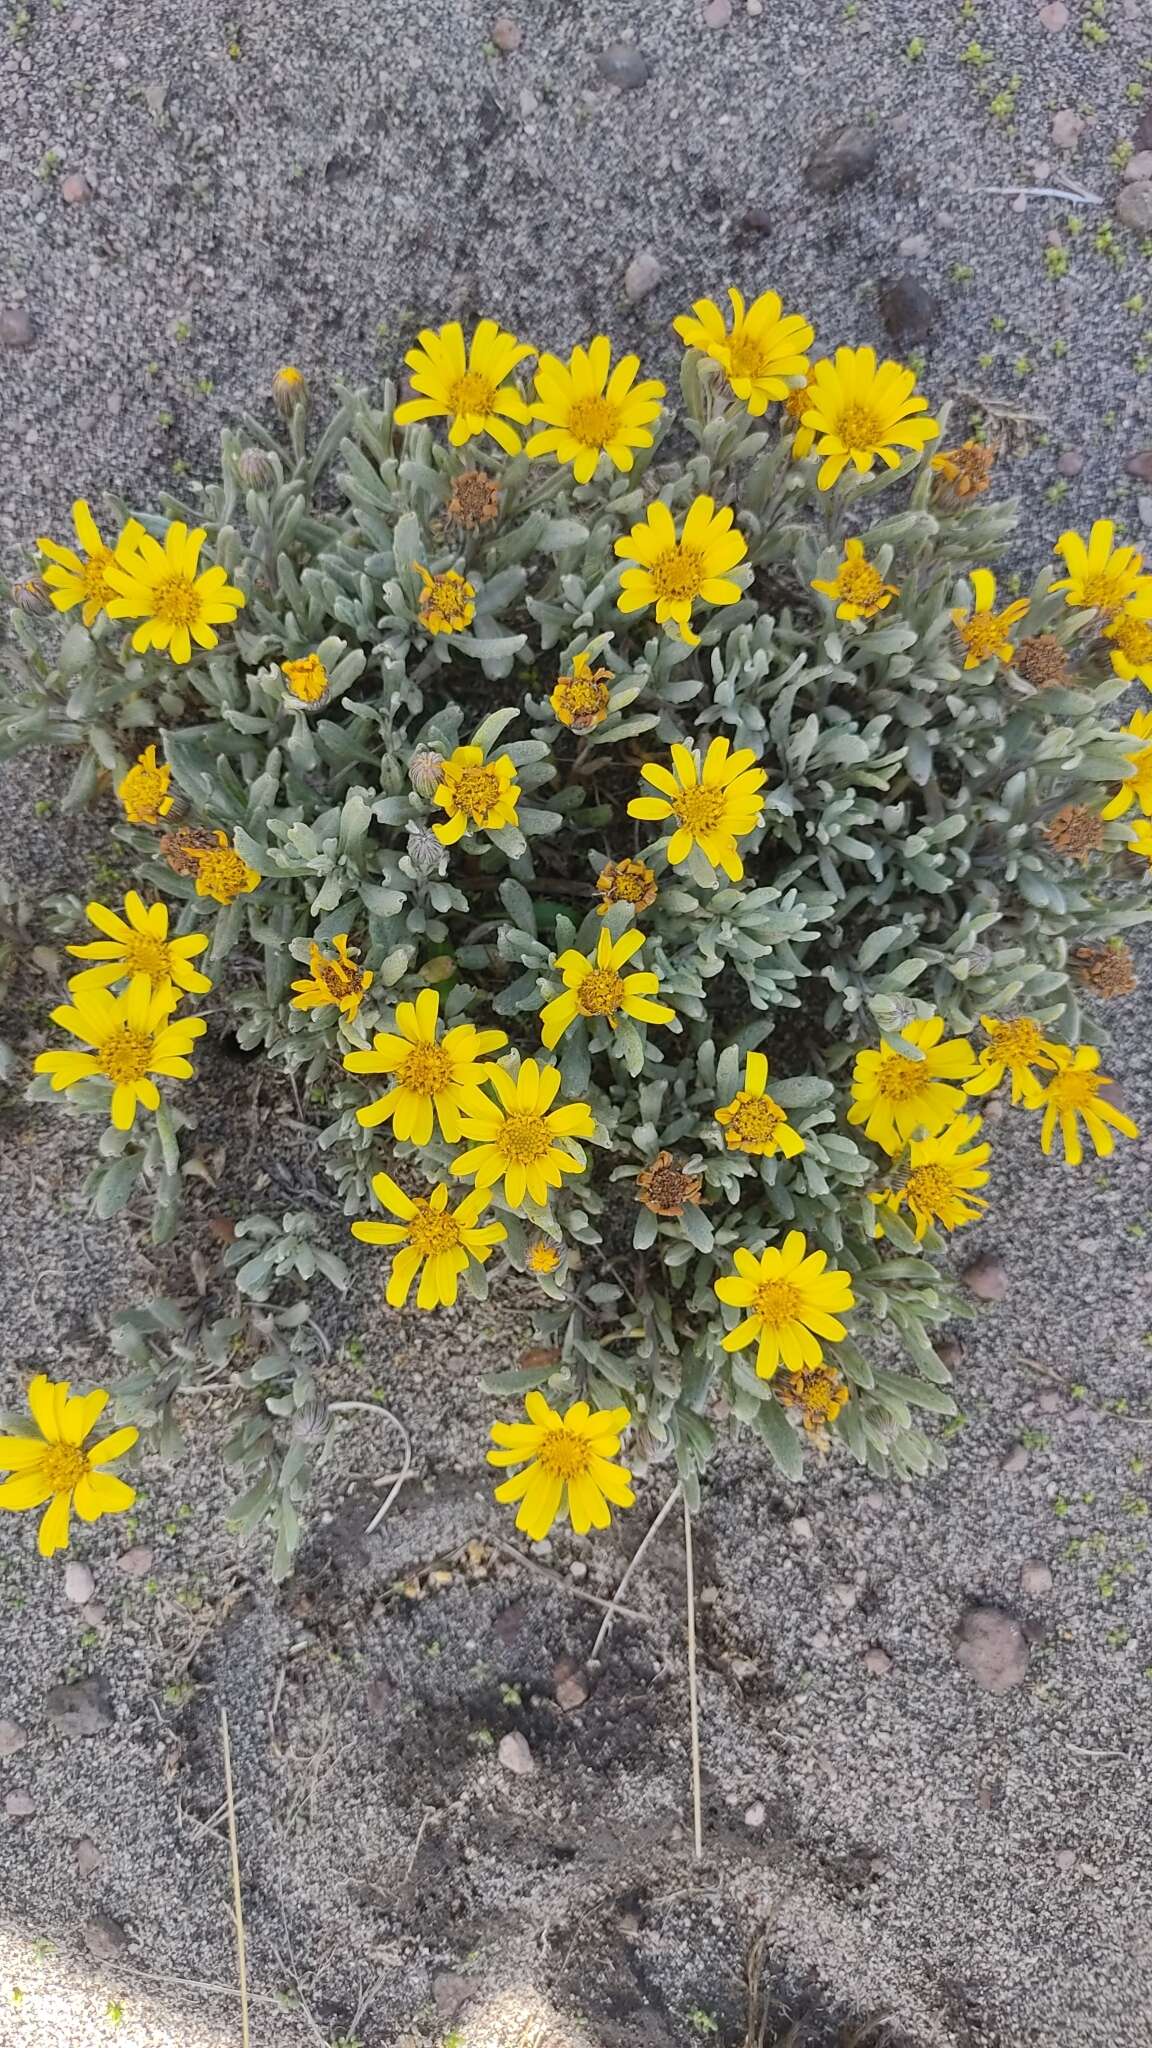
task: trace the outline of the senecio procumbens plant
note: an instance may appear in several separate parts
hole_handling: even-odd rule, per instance
[[[925,1474],[941,1454],[913,1417],[954,1412],[930,1330],[955,1304],[939,1265],[945,1238],[995,1203],[995,1162],[979,1110],[1001,1084],[1068,1165],[1136,1135],[1082,1030],[1082,990],[1121,994],[1132,978],[1122,931],[1143,917],[1152,838],[1152,712],[1118,730],[1109,709],[1135,679],[1152,684],[1152,576],[1105,522],[1065,536],[1029,591],[994,579],[1014,512],[987,499],[995,449],[970,440],[948,450],[910,371],[862,346],[812,361],[813,328],[767,291],[747,307],[736,290],[679,318],[682,408],[602,335],[563,358],[534,351],[490,321],[423,331],[408,354],[411,396],[350,394],[319,432],[297,370],[276,375],[281,434],[250,419],[224,437],[222,477],[195,498],[102,530],[77,503],[75,545],[41,539],[41,574],[15,589],[0,732],[5,752],[38,743],[79,749],[70,803],[113,787],[139,887],[72,934],[80,962],[33,1084],[105,1119],[92,1191],[101,1214],[151,1188],[163,1237],[175,1228],[181,1110],[193,1085],[202,998],[324,1106],[318,1143],[357,1237],[382,1248],[389,1304],[436,1312],[510,1265],[541,1290],[540,1347],[494,1388],[525,1399],[526,1419],[495,1422],[490,1454],[521,1529],[539,1539],[561,1513],[581,1532],[633,1503],[630,1471],[672,1452],[690,1501],[722,1418],[757,1432],[785,1475],[834,1440],[876,1473]],[[34,1505],[72,1489],[81,1516],[123,1505],[130,1487],[93,1480],[70,1409],[37,1391],[38,1437],[6,1439],[3,1505]],[[239,1465],[255,1475],[254,1514],[295,1502],[303,1465],[296,1394],[264,1402],[258,1377]],[[255,1296],[314,1253],[291,1217],[240,1248]],[[276,1465],[278,1416],[294,1446]]]

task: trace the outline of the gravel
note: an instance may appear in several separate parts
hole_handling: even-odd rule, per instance
[[[293,2006],[295,1966],[325,2039],[358,2032],[366,2046],[442,2040],[436,1983],[467,1985],[469,2048],[532,2035],[500,2000],[538,1987],[531,2027],[560,2044],[695,2043],[699,2011],[742,2040],[744,1954],[768,1918],[781,2033],[803,1991],[824,2010],[890,2015],[917,2048],[1144,2048],[1152,1996],[1148,1807],[1147,1335],[1152,1322],[1146,1153],[1071,1173],[1040,1162],[1032,1123],[998,1125],[993,1210],[960,1247],[1004,1276],[951,1351],[961,1410],[941,1480],[887,1488],[833,1458],[786,1488],[750,1443],[724,1447],[703,1489],[698,1564],[719,1597],[700,1611],[706,1870],[692,1867],[681,1556],[672,1519],[631,1588],[650,1625],[617,1622],[590,1700],[564,1715],[551,1692],[557,1657],[588,1654],[599,1619],[574,1588],[606,1598],[671,1479],[650,1473],[624,1526],[588,1545],[556,1535],[551,1583],[501,1557],[428,1592],[420,1573],[486,1528],[508,1536],[478,1459],[491,1408],[474,1375],[515,1361],[525,1322],[518,1300],[427,1327],[379,1314],[378,1271],[358,1255],[346,1320],[412,1432],[419,1473],[369,1547],[350,1544],[375,1444],[327,1474],[301,1575],[279,1594],[225,1528],[221,1404],[198,1402],[181,1462],[142,1461],[136,1532],[103,1522],[77,1542],[101,1584],[99,1625],[64,1601],[64,1563],[43,1564],[23,1518],[4,1517],[5,1594],[21,1599],[20,1658],[5,1668],[0,1787],[35,1800],[8,1872],[9,1972],[25,1999],[4,2014],[15,2048],[103,2040],[110,1992],[126,2002],[121,2048],[221,2048],[235,2013],[188,1984],[233,1981],[217,1736],[221,1702],[233,1725],[253,1986],[278,2048],[316,2040]],[[737,4],[712,33],[700,4],[541,0],[500,21],[462,1],[255,0],[228,19],[166,0],[68,0],[0,40],[0,371],[6,439],[0,566],[20,571],[28,535],[62,530],[74,495],[147,501],[208,461],[222,423],[264,399],[277,364],[297,360],[318,391],[395,372],[416,324],[492,311],[544,346],[567,347],[600,325],[672,383],[671,317],[702,292],[772,287],[813,318],[821,345],[885,340],[879,284],[906,263],[940,309],[922,348],[924,386],[964,430],[977,398],[1033,416],[1001,476],[1022,503],[1028,575],[1064,525],[1108,513],[1133,528],[1152,446],[1141,324],[1125,304],[1143,285],[1144,184],[1112,161],[1120,141],[1152,150],[1152,110],[1131,103],[1147,41],[1133,5],[1110,7],[1107,44],[1091,45],[1061,0],[962,24],[953,0],[925,0],[911,25],[890,0],[813,20]],[[191,1251],[218,1270],[211,1212],[253,1206],[250,1184],[205,1196],[172,1259],[156,1258],[127,1220],[80,1227],[75,1199],[90,1143],[83,1124],[14,1104],[1,1121],[3,1400],[45,1359],[79,1379],[106,1377],[105,1316],[163,1286],[192,1299]],[[38,892],[87,889],[108,819],[60,820],[61,763],[0,764],[0,871]],[[1145,992],[1109,1010],[1109,1063],[1134,1114],[1152,1120]],[[958,1617],[990,1608],[1010,1625],[1012,1689],[984,1690],[954,1651]],[[202,1130],[242,1159],[250,1080],[218,1061],[196,1095]],[[83,1931],[94,1909],[131,1933],[161,1983],[140,1980],[125,1949],[94,1978]],[[29,961],[7,1036],[30,1054],[53,984]],[[94,1684],[93,1739],[62,1741],[48,1702]],[[1078,185],[1103,200],[1015,199],[988,187]],[[510,1736],[529,1749],[533,1783],[517,1789],[496,1759]],[[113,1569],[140,1539],[158,1584]],[[336,1353],[332,1392],[360,1391],[351,1355]],[[1076,121],[1074,148],[1053,142],[1056,110]],[[997,1477],[1014,1445],[1029,1453],[1009,1485]],[[1010,119],[990,107],[1018,76]],[[960,61],[979,34],[992,64]]]

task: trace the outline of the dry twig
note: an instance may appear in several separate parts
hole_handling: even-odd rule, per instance
[[[680,1483],[678,1482],[651,1524],[626,1567],[594,1641],[590,1655],[590,1662],[596,1661],[617,1614],[630,1612],[619,1604],[621,1599],[649,1547],[680,1496]]]
[[[241,2004],[241,2028],[242,2048],[250,2048],[250,2034],[245,1941],[236,1819],[233,1789],[227,1710],[221,1709],[221,1723],[235,1930],[239,1992]]]

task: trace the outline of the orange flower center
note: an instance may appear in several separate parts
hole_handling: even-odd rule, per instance
[[[727,1140],[731,1147],[741,1146],[750,1147],[771,1142],[779,1126],[786,1122],[786,1115],[770,1097],[756,1097],[740,1093],[736,1099],[736,1108],[727,1127]]]
[[[130,822],[152,825],[158,823],[167,798],[170,778],[170,771],[166,763],[152,767],[137,762],[128,772],[121,785],[119,794]]]
[[[835,424],[836,431],[846,447],[863,451],[874,449],[884,441],[886,432],[885,422],[875,408],[865,403],[856,402],[845,406]]]
[[[537,1273],[549,1273],[557,1269],[560,1263],[561,1254],[556,1246],[547,1242],[535,1244],[529,1249],[527,1261],[530,1270]]]
[[[478,415],[485,416],[492,412],[497,389],[489,379],[474,371],[467,371],[451,385],[448,395],[448,402],[451,409],[456,415]]]
[[[123,966],[130,974],[146,974],[154,983],[171,976],[171,956],[167,943],[149,934],[135,934],[125,944],[123,954]]]
[[[496,1142],[504,1158],[517,1164],[530,1164],[541,1160],[552,1149],[552,1137],[543,1119],[537,1115],[514,1113],[506,1118]]]
[[[561,677],[557,685],[557,695],[559,699],[558,716],[575,726],[588,729],[602,722],[607,713],[609,701],[609,692],[605,683],[594,677]]]
[[[314,951],[312,965],[314,978],[322,983],[334,1000],[340,1001],[349,996],[361,993],[364,985],[363,974],[356,966],[327,958]]]
[[[677,544],[658,557],[652,564],[650,572],[658,598],[673,601],[691,600],[697,595],[706,574],[705,558],[701,551],[685,548]]]
[[[1043,1058],[1043,1042],[1039,1026],[1030,1019],[1017,1019],[996,1027],[990,1034],[988,1057],[990,1063],[1007,1066],[1028,1065]]]
[[[47,1448],[38,1468],[38,1474],[54,1493],[72,1492],[79,1479],[89,1470],[88,1459],[79,1447],[58,1443]]]
[[[460,1229],[455,1217],[445,1212],[433,1211],[426,1202],[418,1202],[416,1215],[410,1219],[408,1226],[409,1241],[412,1247],[419,1250],[423,1256],[428,1257],[453,1249],[460,1244]]]
[[[770,351],[763,341],[745,330],[734,333],[728,346],[729,370],[730,377],[754,378],[764,375],[770,370],[773,358]]]
[[[642,863],[622,862],[613,869],[605,868],[596,884],[610,901],[638,903],[647,897],[654,879],[652,872]]]
[[[792,390],[784,401],[785,410],[795,422],[800,423],[804,413],[813,407],[813,391],[807,383],[800,387]]]
[[[113,552],[107,549],[103,549],[88,558],[82,568],[81,579],[88,599],[102,606],[115,594],[106,574],[108,568],[114,561]]]
[[[803,1307],[803,1300],[800,1292],[790,1281],[778,1280],[764,1283],[757,1288],[753,1303],[754,1309],[764,1323],[772,1327],[779,1328],[799,1318]]]
[[[94,1048],[102,1073],[115,1084],[136,1082],[147,1074],[153,1056],[155,1041],[151,1034],[123,1026]]]
[[[690,789],[681,790],[670,800],[673,811],[681,824],[697,836],[713,832],[721,825],[725,814],[725,795],[722,787],[698,785]]]
[[[482,822],[498,805],[501,792],[500,778],[493,770],[482,766],[466,768],[452,786],[452,806],[456,813],[464,812],[476,822]]]
[[[849,602],[865,608],[874,606],[886,593],[886,585],[875,566],[859,557],[841,564],[837,579],[841,595]]]
[[[1100,1090],[1100,1078],[1094,1069],[1077,1069],[1069,1067],[1060,1070],[1050,1083],[1047,1098],[1061,1111],[1083,1109],[1094,1101]]]
[[[917,1062],[892,1051],[882,1056],[877,1075],[877,1093],[890,1102],[902,1103],[914,1099],[925,1087],[931,1078],[926,1062]]]
[[[906,1186],[906,1192],[910,1201],[924,1212],[937,1213],[953,1198],[956,1191],[947,1169],[939,1164],[929,1164],[917,1168],[910,1174]]]
[[[1129,614],[1122,614],[1110,631],[1109,636],[1122,654],[1133,663],[1139,665],[1152,662],[1152,625]]]
[[[589,1452],[585,1439],[561,1427],[547,1431],[536,1454],[537,1461],[550,1476],[567,1481],[584,1473],[589,1466]]]
[[[970,654],[982,660],[996,653],[1004,641],[1005,631],[1000,614],[992,612],[977,612],[960,625],[958,630],[963,643]]]
[[[155,586],[152,597],[154,617],[173,627],[191,627],[199,618],[202,606],[202,600],[194,582],[182,573],[166,578]]]
[[[620,425],[620,410],[601,395],[587,395],[578,399],[572,406],[568,416],[567,428],[572,437],[586,447],[603,449],[616,436]]]
[[[190,849],[195,861],[197,878],[203,881],[206,892],[218,901],[227,902],[248,889],[248,873],[246,865],[233,848],[219,847],[210,849]]]
[[[1087,574],[1082,581],[1079,604],[1082,608],[1099,610],[1106,613],[1114,612],[1122,603],[1125,595],[1127,580],[1123,573],[1106,568]]]
[[[586,976],[575,992],[578,1007],[585,1016],[613,1016],[624,1001],[624,984],[622,979],[612,968],[595,969]]]
[[[450,1059],[437,1044],[423,1044],[413,1047],[400,1071],[401,1084],[418,1095],[434,1096],[450,1085],[453,1079],[453,1068]]]

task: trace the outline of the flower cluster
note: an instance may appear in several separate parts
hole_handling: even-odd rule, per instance
[[[422,330],[407,356],[408,389],[349,398],[316,438],[300,373],[276,377],[280,432],[225,440],[224,478],[169,524],[129,518],[112,548],[78,504],[75,550],[42,541],[43,590],[17,592],[12,634],[30,658],[0,716],[5,745],[92,739],[74,784],[81,802],[110,774],[140,884],[118,912],[89,906],[97,933],[57,1019],[84,1049],[41,1054],[39,1083],[109,1107],[119,1136],[154,1110],[170,1183],[179,1184],[173,1119],[157,1083],[184,1077],[204,1020],[177,1014],[215,978],[242,1041],[304,1079],[318,1144],[356,1238],[386,1250],[388,1304],[447,1310],[511,1266],[538,1300],[539,1361],[515,1376],[527,1419],[495,1425],[492,1462],[516,1469],[498,1489],[532,1538],[563,1514],[582,1532],[633,1501],[621,1435],[635,1426],[634,1467],[672,1456],[691,1500],[722,1416],[757,1434],[782,1472],[834,1442],[875,1473],[925,1474],[943,1455],[916,1415],[953,1412],[930,1332],[954,1307],[940,1237],[987,1213],[995,1171],[979,1100],[1000,1085],[1069,1164],[1135,1134],[1086,1035],[1081,1006],[1133,985],[1120,934],[1141,916],[1152,854],[1152,712],[1136,710],[1118,733],[1110,709],[1132,681],[1152,682],[1152,575],[1106,521],[1056,542],[1060,569],[1023,594],[998,566],[1011,514],[988,500],[997,451],[971,440],[946,450],[911,368],[850,346],[817,355],[812,325],[772,293],[731,291],[676,318],[688,461],[671,461],[666,387],[598,334],[561,356],[539,351],[492,320]],[[278,1250],[239,1265],[263,1301],[275,1272],[325,1269],[290,1218]],[[298,1537],[293,1500],[254,1481],[286,1551]],[[81,611],[52,662],[44,606]],[[264,1446],[288,1394],[252,1425]],[[896,1342],[912,1370],[884,1366]]]

